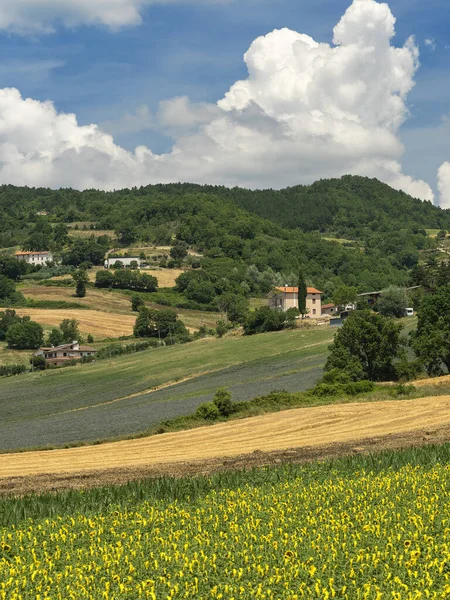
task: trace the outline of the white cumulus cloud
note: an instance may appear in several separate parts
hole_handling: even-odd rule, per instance
[[[438,171],[438,187],[440,195],[439,204],[442,208],[446,209],[450,209],[450,162],[446,162],[441,165]]]
[[[350,173],[377,177],[394,187],[424,199],[434,199],[429,185],[404,174],[400,162],[404,150],[398,132],[408,115],[406,99],[414,84],[414,76],[418,66],[418,50],[412,38],[402,47],[392,46],[395,20],[388,6],[373,0],[354,0],[334,31],[334,44],[318,43],[307,35],[287,29],[277,30],[255,40],[244,57],[249,73],[247,79],[236,82],[217,104],[192,104],[185,96],[161,103],[158,117],[161,125],[176,138],[171,152],[159,156],[143,145],[131,153],[115,144],[112,137],[96,126],[80,127],[74,115],[58,114],[53,105],[22,98],[17,90],[0,90],[0,182],[36,185],[113,188],[158,182],[185,181],[254,187],[282,187]]]

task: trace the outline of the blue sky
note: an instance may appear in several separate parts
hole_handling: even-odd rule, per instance
[[[130,150],[142,144],[159,153],[169,151],[174,141],[170,134],[154,124],[153,114],[157,112],[160,101],[178,96],[188,96],[191,102],[217,102],[235,82],[248,76],[243,55],[257,37],[285,27],[310,35],[317,41],[331,43],[333,28],[350,5],[352,0],[237,0],[225,2],[178,1],[147,6],[142,13],[142,22],[113,31],[102,25],[80,24],[73,28],[56,23],[52,33],[28,32],[19,34],[8,28],[0,33],[0,88],[15,87],[24,96],[41,101],[52,100],[59,112],[76,113],[80,125],[95,123],[114,134],[115,143]],[[420,49],[421,66],[415,76],[416,86],[408,95],[407,104],[410,114],[399,135],[407,147],[402,162],[405,172],[416,178],[424,179],[436,190],[436,171],[443,162],[450,159],[449,129],[443,119],[450,114],[450,13],[447,0],[391,0],[388,5],[397,19],[394,46],[400,46],[413,34]],[[148,107],[148,118],[129,118],[142,105]]]

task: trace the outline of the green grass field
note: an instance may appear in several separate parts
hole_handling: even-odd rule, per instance
[[[211,399],[218,386],[230,387],[235,401],[247,400],[275,389],[304,390],[312,386],[320,375],[335,331],[325,327],[320,329],[287,331],[247,337],[208,338],[184,345],[157,349],[65,369],[37,373],[0,380],[0,450],[84,442],[141,432],[164,420],[192,413],[200,403]]]
[[[95,490],[0,500],[0,598],[5,600],[34,597],[91,599],[186,598],[259,599],[350,600],[410,600],[448,598],[450,587],[448,534],[450,474],[450,445],[339,459],[307,465],[286,465],[275,468],[217,474],[211,477],[149,480]]]

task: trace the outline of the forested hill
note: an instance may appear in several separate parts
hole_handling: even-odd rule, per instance
[[[397,191],[376,179],[349,175],[338,179],[321,180],[309,186],[297,186],[280,190],[268,190],[254,191],[238,189],[215,188],[215,192],[230,199],[240,207],[288,228],[298,228],[304,231],[316,231],[332,234],[342,238],[363,239],[367,236],[367,231],[383,231],[401,229],[450,229],[450,211],[444,211],[432,204],[412,197],[402,191]]]
[[[301,269],[310,283],[330,294],[336,286],[343,282],[364,291],[394,284],[404,285],[410,281],[410,270],[418,264],[422,253],[434,247],[436,243],[427,236],[425,229],[450,229],[450,213],[396,191],[377,181],[359,177],[345,177],[339,180],[322,181],[308,187],[300,186],[283,190],[250,191],[238,188],[184,184],[156,185],[110,192],[21,188],[8,185],[0,186],[0,252],[12,252],[19,247],[30,250],[50,249],[68,255],[67,245],[74,246],[73,237],[67,237],[67,228],[78,222],[86,223],[95,239],[106,229],[115,233],[101,243],[129,247],[138,244],[170,245],[175,236],[205,257],[202,265],[227,280],[233,277],[242,282],[242,273],[249,268],[256,279],[265,277],[272,282],[295,282]],[[335,243],[325,238],[348,238],[349,242]]]

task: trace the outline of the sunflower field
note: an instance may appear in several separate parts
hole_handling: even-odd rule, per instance
[[[205,479],[201,484],[179,481],[164,481],[164,493],[158,493],[158,482],[146,482],[110,495],[107,490],[80,493],[30,500],[5,500],[0,514],[8,524],[0,528],[0,600],[165,599],[286,599],[409,600],[450,598],[450,463],[436,461],[439,451],[435,449],[432,460],[410,463],[403,457],[400,467],[389,466],[385,460],[362,459],[327,465],[293,466]],[[36,518],[26,517],[26,511],[36,512]],[[40,514],[32,507],[41,503]]]

